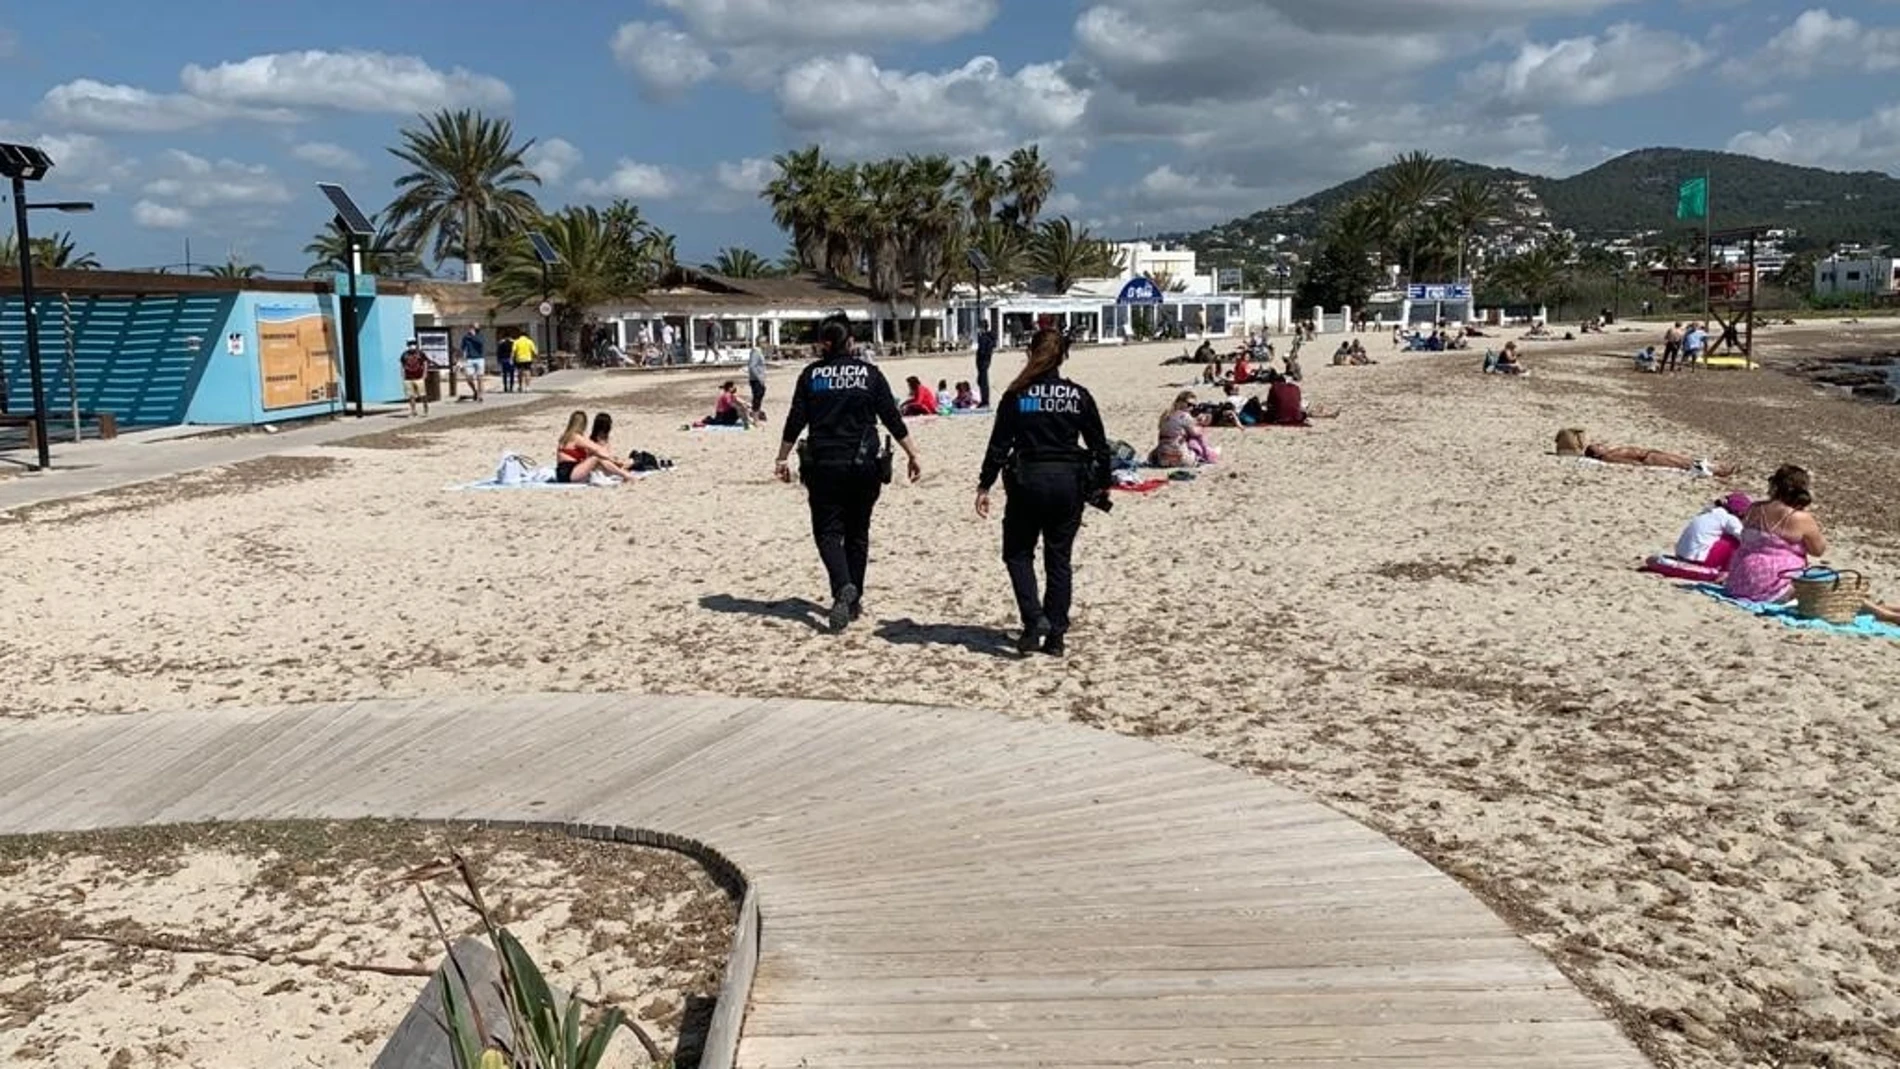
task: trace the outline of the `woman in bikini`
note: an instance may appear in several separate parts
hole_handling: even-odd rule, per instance
[[[612,458],[603,442],[597,443],[589,437],[589,423],[585,412],[575,411],[571,415],[557,447],[555,471],[555,481],[561,483],[586,484],[594,471],[602,471],[631,481],[629,472]],[[611,419],[607,417],[607,429],[611,429]]]
[[[1634,446],[1613,446],[1590,442],[1582,451],[1585,457],[1609,464],[1652,467],[1694,471],[1720,478],[1732,476],[1736,470],[1735,465],[1704,460],[1697,460],[1686,455]]]

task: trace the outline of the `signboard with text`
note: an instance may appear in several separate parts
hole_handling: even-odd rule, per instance
[[[416,331],[417,344],[432,367],[445,368],[450,367],[450,333],[447,329],[429,328],[421,328]]]
[[[1157,305],[1164,303],[1164,295],[1158,286],[1149,278],[1138,276],[1128,281],[1118,293],[1117,304],[1128,305],[1138,305],[1142,304]]]
[[[1442,284],[1413,284],[1408,286],[1407,295],[1411,301],[1466,301],[1472,297],[1472,287],[1467,283],[1444,283]]]

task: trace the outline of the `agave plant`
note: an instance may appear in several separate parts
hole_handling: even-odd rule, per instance
[[[477,916],[500,965],[500,990],[513,1043],[505,1043],[482,1017],[468,978],[451,950],[446,959],[450,970],[441,983],[443,1019],[455,1069],[597,1069],[615,1033],[624,1027],[632,1032],[655,1063],[662,1055],[654,1041],[618,1007],[604,1006],[590,1025],[585,1019],[588,1003],[575,990],[558,997],[534,959],[512,933],[494,922],[466,860],[456,853],[446,861],[415,868],[403,878],[414,884],[446,950],[453,944],[425,884],[451,875],[458,877],[467,893],[447,892]]]

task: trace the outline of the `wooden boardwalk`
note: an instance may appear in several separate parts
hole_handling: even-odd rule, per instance
[[[1129,1066],[1190,1065],[1413,1069],[1640,1069],[1649,1063],[1551,964],[1454,882],[1380,835],[1310,800],[1209,761],[1115,734],[973,712],[842,703],[570,695],[394,701],[20,722],[0,726],[0,833],[218,819],[379,816],[576,822],[649,828],[692,837],[719,849],[746,872],[763,918],[760,958],[737,1060],[742,1067]]]

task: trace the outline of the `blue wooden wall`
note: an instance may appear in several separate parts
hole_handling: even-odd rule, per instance
[[[182,423],[211,353],[222,351],[224,330],[238,296],[234,292],[177,295],[115,296],[75,295],[71,301],[79,405],[83,410],[114,413],[122,426],[156,426]],[[17,414],[32,410],[22,301],[16,296],[0,296],[0,366],[5,368],[8,410]],[[58,294],[40,297],[40,348],[49,406],[60,411],[69,406],[64,310]]]

